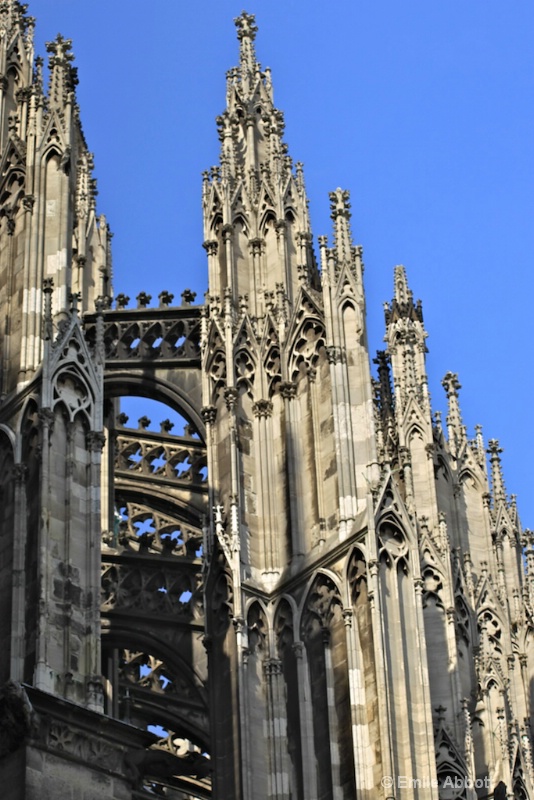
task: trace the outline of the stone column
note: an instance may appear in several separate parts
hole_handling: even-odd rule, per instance
[[[25,560],[27,537],[26,502],[26,478],[28,470],[26,464],[14,464],[14,471],[14,502],[13,559],[13,582],[11,630],[11,657],[10,676],[13,681],[22,682],[24,678],[24,665],[26,632],[25,627],[25,597],[26,579]]]
[[[303,780],[304,797],[308,800],[317,800],[317,781],[313,732],[313,713],[311,699],[311,691],[305,644],[301,641],[297,641],[292,644],[296,657],[299,686],[299,701]]]

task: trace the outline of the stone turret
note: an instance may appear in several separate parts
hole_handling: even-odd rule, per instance
[[[3,359],[0,394],[5,396],[34,376],[43,355],[42,334],[43,279],[54,280],[53,312],[56,325],[69,316],[69,294],[81,293],[81,312],[93,309],[97,296],[109,297],[111,292],[110,234],[104,217],[97,218],[95,210],[96,184],[91,174],[93,163],[83,135],[75,98],[76,75],[70,41],[60,35],[46,45],[49,56],[49,93],[43,91],[40,59],[33,60],[33,19],[25,16],[23,5],[10,1],[3,4],[0,19],[0,69],[4,76],[0,91],[0,115],[2,175],[0,222],[2,245],[0,249],[0,298],[8,323],[0,333]]]
[[[0,304],[2,308],[0,396],[0,419],[4,429],[2,445],[17,466],[16,505],[8,514],[9,540],[17,532],[6,551],[4,568],[7,620],[1,646],[9,653],[10,677],[95,710],[102,707],[99,588],[100,462],[103,443],[103,369],[100,334],[95,339],[97,355],[91,352],[82,331],[81,314],[103,308],[111,294],[109,234],[105,218],[97,219],[92,162],[82,131],[75,95],[77,81],[70,41],[60,35],[46,45],[49,56],[49,91],[43,90],[41,58],[33,60],[33,19],[26,16],[26,6],[12,0],[0,3],[0,130],[1,134],[0,205]],[[12,450],[7,430],[16,444]]]

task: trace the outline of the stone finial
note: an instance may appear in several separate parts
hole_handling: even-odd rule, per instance
[[[129,419],[128,415],[124,412],[120,412],[117,416],[116,420],[118,424],[122,427],[124,427],[128,421]]]
[[[457,373],[447,372],[442,381],[442,385],[445,389],[448,400],[448,414],[447,418],[449,445],[451,451],[454,456],[457,456],[460,448],[465,442],[465,429],[462,422],[461,414],[459,405],[458,392],[461,387]]]
[[[185,289],[181,294],[182,301],[182,305],[189,305],[194,302],[197,295],[198,294],[190,289]]]
[[[145,415],[142,416],[142,417],[138,419],[138,425],[140,430],[145,430],[150,426],[151,422],[151,420]]]
[[[458,375],[455,373],[449,372],[448,371],[442,380],[442,385],[445,389],[448,398],[453,397],[458,397],[458,390],[462,388],[458,380]]]
[[[385,309],[386,323],[388,325],[400,318],[408,319],[423,324],[423,313],[422,304],[420,300],[414,303],[412,290],[409,287],[405,268],[402,264],[394,267],[394,296],[393,301],[390,307]]]
[[[241,79],[247,94],[250,89],[255,73],[259,71],[259,66],[256,59],[254,44],[255,37],[258,29],[255,23],[255,16],[246,12],[242,12],[242,14],[234,20],[237,30],[237,34],[240,45],[240,63]]]
[[[394,299],[400,304],[409,302],[412,298],[412,293],[408,287],[406,271],[404,265],[396,265],[394,272]]]
[[[160,424],[162,434],[163,433],[170,433],[170,432],[174,426],[174,425],[175,424],[168,419],[164,419]]]
[[[302,162],[298,161],[295,165],[295,169],[296,177],[297,188],[305,195],[304,174],[304,166]]]
[[[339,263],[347,263],[351,261],[353,248],[350,226],[351,215],[349,198],[350,196],[348,191],[338,188],[329,195],[330,201],[331,218],[334,223],[334,247],[337,257]]]
[[[116,300],[116,308],[120,310],[121,309],[125,309],[127,306],[130,300],[130,298],[124,294],[122,293],[121,293],[117,295]]]
[[[148,294],[144,292],[140,292],[136,297],[137,303],[137,308],[145,308],[150,304],[152,297]]]
[[[46,43],[46,49],[48,53],[52,54],[50,61],[50,66],[54,66],[58,63],[60,64],[69,63],[74,60],[74,55],[69,52],[72,46],[72,40],[66,39],[60,34],[58,34],[55,40]]]
[[[174,294],[171,293],[165,290],[164,290],[158,295],[159,303],[160,307],[168,307],[172,302],[174,298]]]
[[[73,92],[78,82],[77,71],[71,64],[74,59],[74,55],[70,52],[72,45],[72,40],[66,39],[59,33],[55,40],[46,43],[46,50],[50,54],[49,63],[50,80],[49,81],[49,101],[54,106],[63,108],[68,98],[69,93]]]
[[[239,16],[233,20],[238,30],[237,35],[240,42],[245,38],[247,38],[254,42],[258,28],[255,23],[255,15],[243,11],[240,16]]]
[[[478,424],[479,425],[475,425],[475,440],[478,462],[485,468],[485,449],[483,435],[483,431],[482,426]]]

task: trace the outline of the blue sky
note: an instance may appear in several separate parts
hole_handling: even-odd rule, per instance
[[[404,263],[415,298],[422,298],[428,337],[428,370],[434,409],[447,410],[440,380],[448,370],[458,372],[462,388],[459,401],[470,436],[479,422],[486,437],[501,440],[507,492],[516,493],[524,526],[534,527],[534,499],[531,464],[534,452],[532,328],[530,305],[533,293],[534,217],[534,6],[531,0],[447,0],[439,3],[426,0],[341,0],[332,4],[309,0],[254,0],[246,8],[258,18],[257,55],[263,66],[271,66],[277,107],[285,112],[287,141],[293,158],[304,162],[314,235],[330,233],[328,192],[339,186],[351,192],[354,240],[363,245],[371,353],[383,346],[383,301],[391,299],[394,264]],[[155,297],[166,288],[178,297],[186,286],[203,295],[207,280],[205,253],[202,248],[201,172],[219,160],[215,117],[224,109],[225,71],[238,63],[234,18],[242,11],[242,0],[201,0],[195,4],[178,0],[30,0],[30,13],[37,18],[37,52],[59,31],[72,40],[80,79],[78,98],[88,145],[95,155],[99,211],[106,213],[113,232],[115,288],[134,298],[142,289]]]

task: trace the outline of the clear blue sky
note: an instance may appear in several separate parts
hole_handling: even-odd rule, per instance
[[[475,424],[482,423],[485,437],[500,439],[508,493],[516,493],[524,526],[534,527],[534,495],[531,466],[534,455],[532,295],[534,244],[534,5],[531,0],[442,0],[340,0],[331,4],[314,0],[254,0],[245,8],[258,18],[257,55],[263,66],[272,67],[276,103],[286,116],[286,140],[293,158],[304,162],[314,235],[330,233],[328,192],[339,186],[351,190],[354,240],[363,245],[371,352],[383,346],[383,301],[391,299],[394,264],[404,263],[415,296],[422,299],[429,339],[428,369],[434,409],[447,409],[440,380],[448,369],[460,373],[462,414],[471,436]],[[225,71],[237,64],[237,42],[232,19],[242,11],[242,0],[201,0],[195,3],[174,0],[30,0],[30,13],[37,17],[37,52],[59,31],[73,40],[80,81],[77,94],[88,144],[95,154],[99,212],[107,214],[112,230],[116,292],[157,294],[164,288],[178,295],[188,286],[202,295],[207,288],[200,199],[201,172],[219,160],[215,117],[224,109]]]

